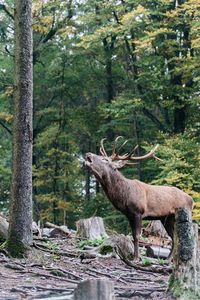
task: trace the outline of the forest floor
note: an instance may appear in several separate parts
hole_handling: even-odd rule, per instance
[[[79,282],[86,279],[102,278],[114,282],[116,300],[139,299],[152,299],[167,300],[176,299],[166,293],[169,274],[142,270],[136,270],[135,268],[127,266],[123,261],[116,257],[100,257],[85,259],[78,257],[72,254],[77,250],[77,243],[76,238],[54,239],[49,242],[43,242],[43,248],[41,241],[37,241],[37,246],[33,248],[28,258],[18,259],[10,258],[4,253],[0,253],[0,300],[37,299],[66,299],[73,299],[73,292]]]

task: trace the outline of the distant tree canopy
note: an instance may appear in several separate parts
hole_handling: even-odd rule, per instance
[[[84,168],[84,155],[89,151],[99,153],[99,143],[101,138],[106,137],[107,141],[105,146],[108,151],[112,148],[112,140],[119,134],[130,140],[123,151],[130,151],[135,144],[139,144],[138,154],[145,153],[152,144],[159,143],[158,153],[164,162],[147,161],[135,167],[124,168],[124,174],[131,178],[140,178],[144,181],[150,183],[175,185],[192,195],[195,201],[194,217],[198,222],[200,201],[199,197],[200,187],[199,173],[200,157],[199,143],[200,139],[200,44],[199,40],[200,28],[200,4],[198,0],[120,0],[50,1],[33,0],[34,58],[34,106],[33,187],[34,218],[67,224],[73,227],[74,221],[83,216],[100,215],[107,218],[115,226],[124,220],[111,206],[102,194],[101,190],[89,171]],[[11,142],[13,118],[13,0],[9,0],[0,5],[0,100],[0,131],[1,135],[0,148],[0,209],[5,212],[8,207],[11,166]]]

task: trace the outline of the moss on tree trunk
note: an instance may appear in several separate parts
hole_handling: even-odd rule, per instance
[[[189,209],[176,209],[175,218],[176,218],[174,234],[174,241],[175,245],[174,250],[173,267],[173,271],[169,279],[168,284],[168,290],[172,292],[175,297],[182,297],[185,299],[199,299],[200,295],[200,290],[199,286],[200,280],[199,259],[198,250],[198,228],[197,224],[192,224],[191,213]]]

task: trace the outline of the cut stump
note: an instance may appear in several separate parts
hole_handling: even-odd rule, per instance
[[[163,225],[160,220],[153,220],[153,222],[152,220],[144,230],[143,235],[146,236],[152,235],[155,236],[160,236],[158,237],[164,238],[168,237],[168,235]]]
[[[2,240],[6,240],[8,236],[8,230],[9,224],[5,218],[1,216],[0,217],[0,239]]]
[[[74,295],[74,300],[113,300],[115,299],[114,294],[114,286],[113,282],[103,279],[90,279],[92,280],[87,280],[80,282],[75,290]]]
[[[108,254],[112,252],[117,254],[118,256],[118,251],[120,248],[120,252],[124,255],[123,256],[129,259],[133,259],[134,255],[134,247],[132,242],[131,239],[126,236],[122,234],[121,234],[110,237],[104,240],[102,244],[99,248],[99,253],[103,255],[104,255]]]
[[[200,280],[199,255],[198,252],[198,228],[197,224],[192,224],[192,219],[190,210],[186,209],[178,208],[175,212],[174,244],[173,269],[169,279],[168,286],[168,290],[172,292],[174,296],[183,298],[184,299],[191,299],[195,300],[200,298],[200,286],[199,288]]]
[[[89,240],[96,239],[102,239],[102,237],[106,237],[108,236],[105,230],[104,225],[103,219],[100,217],[91,217],[93,218],[83,219],[82,219],[76,222],[77,231],[77,235],[79,235],[81,239],[85,239]]]

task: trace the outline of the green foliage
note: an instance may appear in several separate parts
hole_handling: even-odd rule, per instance
[[[143,266],[147,266],[151,265],[151,261],[147,259],[143,258],[142,259],[142,264]]]
[[[7,240],[2,244],[0,245],[0,249],[3,250],[5,249],[6,251],[11,257],[16,258],[21,258],[28,257],[28,254],[31,249],[30,248],[30,247],[22,245],[23,244],[18,244],[11,242],[13,241]]]
[[[158,263],[162,265],[169,264],[169,262],[163,259],[159,258],[158,259]]]
[[[161,158],[163,161],[159,163],[158,168],[154,172],[153,177],[154,179],[150,181],[152,184],[161,185],[166,185],[175,186],[181,189],[192,196],[195,202],[194,205],[193,216],[194,220],[200,220],[199,210],[200,204],[199,194],[200,192],[199,169],[200,165],[200,157],[199,138],[189,131],[187,131],[182,135],[177,135],[171,136],[160,134],[160,145],[157,152],[157,156]],[[149,174],[148,170],[153,170],[153,165],[155,162],[149,160],[147,171]]]
[[[49,241],[43,241],[42,244],[47,248],[51,250],[59,250],[60,249],[60,245],[58,244],[53,243],[55,242]]]
[[[58,270],[51,270],[50,273],[51,274],[55,276],[61,277],[65,277],[65,275],[62,271]]]
[[[108,244],[105,244],[101,246],[99,250],[99,253],[102,255],[106,255],[113,252],[113,247],[112,246]]]
[[[84,249],[84,246],[91,246],[95,247],[100,246],[103,242],[105,238],[106,237],[103,237],[100,239],[84,240],[79,242],[77,245],[78,248],[83,249]]]

